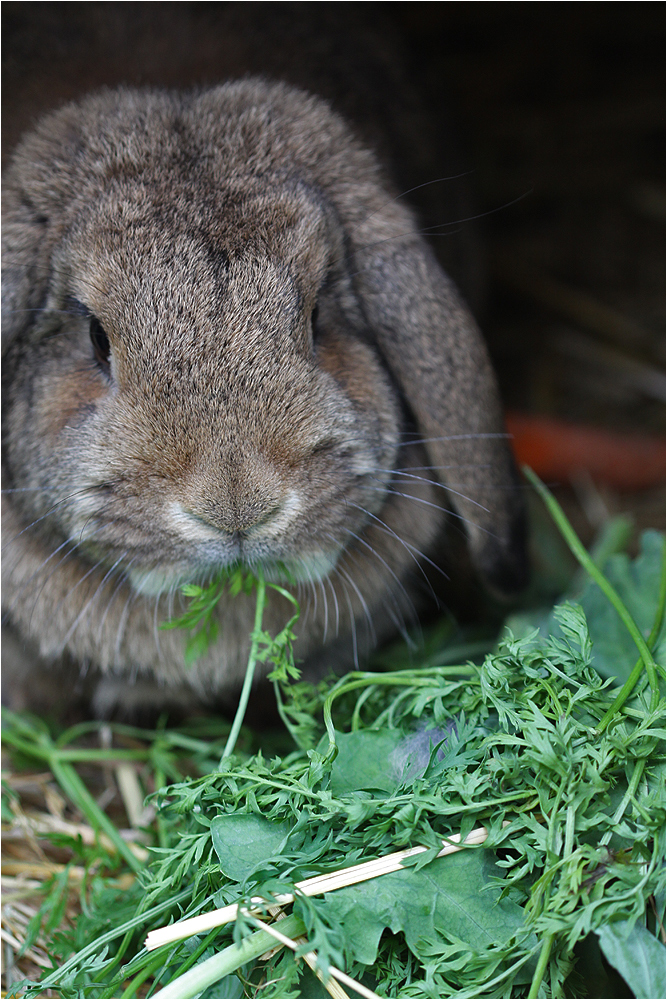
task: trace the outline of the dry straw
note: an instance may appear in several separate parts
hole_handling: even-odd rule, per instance
[[[406,867],[403,862],[430,849],[418,846],[319,876],[296,883],[295,887],[301,895],[313,896],[362,882]],[[164,945],[207,931],[235,920],[239,910],[239,903],[233,903],[219,909],[182,920],[152,931],[147,935],[145,946],[149,951]],[[480,827],[472,831],[461,843],[460,835],[452,835],[447,841],[443,840],[444,848],[435,856],[442,857],[472,846],[481,844],[489,837],[486,827]],[[252,897],[250,909],[243,908],[244,914],[254,916],[269,904],[284,905],[294,901],[294,895],[289,893],[276,894],[270,901],[257,897]]]

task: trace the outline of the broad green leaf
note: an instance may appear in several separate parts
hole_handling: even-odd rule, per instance
[[[214,847],[224,874],[235,881],[242,882],[248,874],[265,860],[275,856],[289,833],[290,825],[286,822],[272,822],[256,813],[224,814],[216,816],[211,822],[210,828]]]
[[[665,946],[644,927],[637,923],[630,929],[630,923],[624,920],[606,924],[598,933],[601,948],[607,960],[622,976],[638,1000],[654,1000],[665,996],[667,990],[665,968]]]
[[[343,796],[355,791],[377,789],[390,793],[396,790],[400,778],[390,760],[390,756],[396,749],[402,738],[402,733],[398,730],[365,730],[345,734],[339,732],[336,738],[338,753],[333,765],[331,775],[331,791],[336,796]]]
[[[642,533],[640,555],[633,561],[624,553],[614,554],[604,565],[605,574],[619,594],[646,639],[650,635],[656,616],[664,552],[664,535],[652,530]],[[592,665],[603,677],[615,677],[620,685],[627,679],[638,657],[638,651],[630,634],[607,598],[596,584],[589,579],[576,599],[584,610],[593,647]],[[554,611],[547,613],[539,611],[517,613],[508,618],[506,625],[516,638],[523,638],[537,627],[542,637],[562,636],[563,632]],[[663,626],[657,648],[653,651],[657,662],[665,666],[665,630]]]
[[[616,589],[645,638],[649,637],[656,615],[664,552],[664,536],[655,531],[647,531],[642,534],[640,555],[632,562],[626,554],[618,554],[612,557],[605,566],[605,575]],[[632,638],[607,599],[595,583],[590,582],[583,591],[580,601],[586,615],[593,644],[593,665],[599,673],[606,677],[614,677],[621,683],[626,680],[638,657],[638,652]],[[655,653],[658,663],[665,664],[664,628],[661,640]]]
[[[344,929],[349,957],[371,966],[375,960],[380,938],[385,928],[404,935],[409,948],[418,957],[425,957],[430,947],[446,936],[464,941],[479,950],[489,945],[502,945],[523,925],[523,909],[515,903],[499,897],[502,889],[491,880],[501,874],[492,853],[484,850],[468,850],[438,859],[421,869],[406,868],[326,895],[327,919]]]

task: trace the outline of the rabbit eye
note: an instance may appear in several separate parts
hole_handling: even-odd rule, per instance
[[[319,312],[319,308],[316,304],[311,315],[311,327],[314,338],[316,335],[316,325],[318,320]]]
[[[90,336],[93,347],[96,360],[99,365],[107,374],[109,370],[110,352],[110,345],[107,335],[99,321],[96,317],[91,317],[90,322]]]

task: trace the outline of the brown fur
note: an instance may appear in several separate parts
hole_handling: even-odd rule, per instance
[[[97,93],[44,118],[18,147],[5,184],[3,295],[5,359],[4,467],[6,476],[4,590],[8,619],[49,659],[66,654],[82,664],[206,698],[237,685],[245,664],[254,602],[242,596],[220,602],[220,640],[192,669],[183,668],[183,635],[156,629],[169,614],[180,583],[209,579],[219,567],[239,559],[265,565],[270,575],[282,561],[307,585],[312,607],[300,624],[296,655],[307,661],[351,660],[355,644],[368,648],[408,612],[415,565],[441,532],[448,501],[464,520],[474,562],[490,583],[511,588],[524,576],[522,516],[492,373],[479,332],[375,160],[324,101],[286,85],[250,79],[192,93],[123,89]],[[110,373],[96,363],[88,332],[92,315],[102,324],[111,345]],[[285,600],[271,596],[268,628],[281,628],[287,612]],[[426,442],[408,444],[410,427]]]

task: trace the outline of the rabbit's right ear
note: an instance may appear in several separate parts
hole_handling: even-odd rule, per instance
[[[379,349],[411,408],[434,473],[449,493],[451,504],[464,524],[473,561],[489,585],[503,592],[515,592],[527,583],[526,529],[522,492],[505,431],[495,379],[482,337],[456,290],[423,240],[405,233],[405,214],[399,239],[382,231],[360,246],[355,259],[358,269],[355,277],[363,308]]]
[[[2,196],[2,352],[34,321],[38,312],[45,307],[52,273],[52,252],[61,232],[68,205],[79,192],[82,184],[74,178],[81,141],[86,125],[76,105],[67,105],[41,120],[18,144],[4,178]]]
[[[15,340],[34,319],[37,312],[44,307],[50,270],[47,242],[48,219],[37,211],[17,189],[8,186],[3,196],[2,256],[2,353]]]

